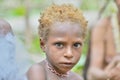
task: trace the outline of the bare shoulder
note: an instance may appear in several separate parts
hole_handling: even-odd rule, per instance
[[[105,30],[106,27],[110,25],[110,17],[106,17],[108,18],[103,18],[98,21],[95,25],[93,29],[98,31],[99,30]]]
[[[70,80],[83,80],[83,79],[79,74],[72,72],[71,71],[69,77],[70,75]]]
[[[93,42],[96,42],[96,39],[97,41],[102,39],[103,40],[108,26],[110,26],[110,18],[108,17],[106,18],[100,19],[93,28],[92,31],[92,36]]]
[[[28,80],[45,80],[44,77],[45,77],[44,72],[45,74],[43,67],[44,66],[40,66],[42,65],[38,63],[33,65],[32,65],[29,70],[28,69],[27,76]]]

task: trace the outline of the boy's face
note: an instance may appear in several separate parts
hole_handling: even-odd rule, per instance
[[[78,61],[81,55],[81,53],[83,42],[83,38],[82,40],[80,33],[81,35],[80,31],[81,33],[80,25],[76,23],[64,22],[57,22],[51,26],[50,32],[48,38],[48,39],[45,43],[46,47],[45,50],[47,57],[48,60],[55,69],[57,71],[60,73],[65,73],[71,69]]]

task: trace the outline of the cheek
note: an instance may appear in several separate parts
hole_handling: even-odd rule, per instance
[[[77,59],[80,59],[81,55],[81,53],[78,53],[76,56]]]
[[[60,51],[59,51],[53,47],[52,46],[48,46],[50,47],[46,49],[46,53],[48,57],[55,60],[59,58],[57,57],[60,57]]]
[[[81,55],[82,54],[76,54],[78,55],[74,56],[74,58],[73,58],[76,65],[80,59]]]
[[[77,61],[78,60],[79,60],[81,56],[82,52],[81,48],[80,50],[76,51],[75,57]]]

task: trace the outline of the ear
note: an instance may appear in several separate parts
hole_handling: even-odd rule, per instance
[[[45,40],[41,39],[40,40],[40,45],[41,49],[45,52]]]

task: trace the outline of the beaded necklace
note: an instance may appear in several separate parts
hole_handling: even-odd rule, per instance
[[[65,80],[62,78],[66,78],[65,77],[67,78],[69,76],[69,72],[65,73],[67,74],[58,73],[46,60],[48,70],[49,70],[54,74],[57,76],[58,80]]]

